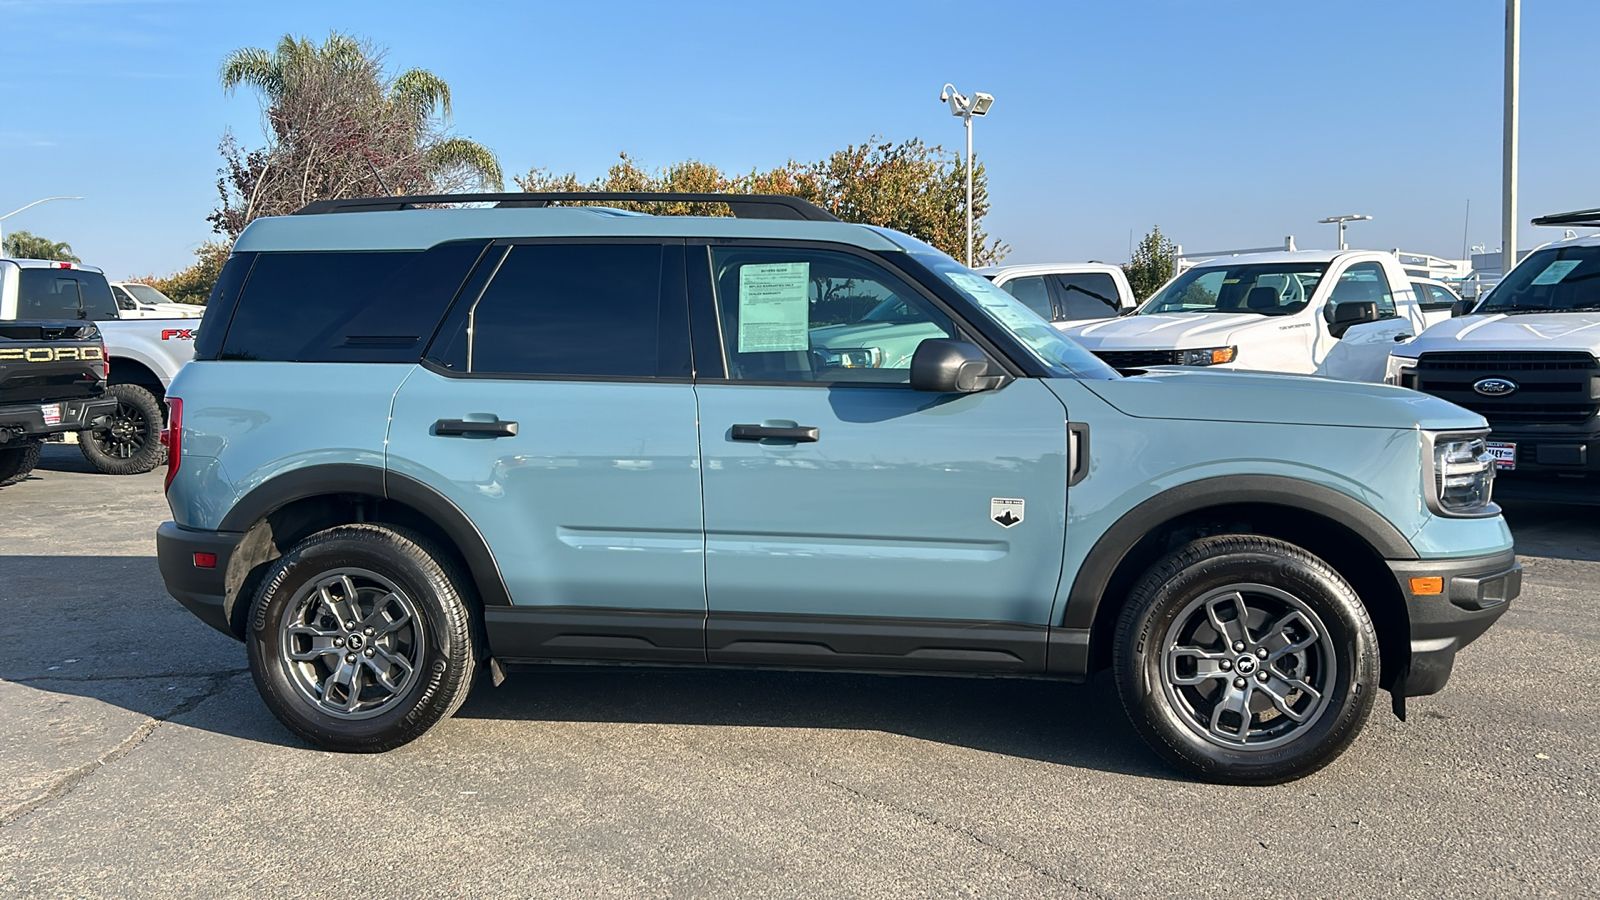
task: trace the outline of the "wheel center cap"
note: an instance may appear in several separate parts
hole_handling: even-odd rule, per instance
[[[1251,655],[1242,655],[1235,660],[1235,668],[1238,674],[1247,676],[1253,673],[1257,667],[1257,659]]]
[[[347,638],[347,646],[352,651],[361,649],[364,642],[362,635],[358,634],[350,634]]]

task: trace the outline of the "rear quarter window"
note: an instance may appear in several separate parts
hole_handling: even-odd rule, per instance
[[[197,351],[209,350],[217,331],[223,331],[217,359],[316,362],[416,362],[447,308],[481,254],[488,241],[463,241],[442,244],[425,251],[260,252],[250,266],[230,320],[222,328],[208,315],[200,327],[204,339]],[[224,291],[226,278],[219,280],[218,291]]]

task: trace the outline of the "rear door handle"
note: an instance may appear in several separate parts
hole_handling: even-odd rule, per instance
[[[1394,336],[1394,342],[1401,342],[1413,338],[1415,335],[1408,333],[1399,333]]]
[[[454,436],[477,435],[492,437],[515,436],[518,431],[518,423],[514,421],[473,421],[458,419],[439,419],[434,424],[434,434],[442,436]]]
[[[757,441],[768,439],[787,440],[797,442],[816,442],[819,438],[819,428],[812,426],[767,426],[748,424],[736,424],[731,427],[731,436],[732,440]]]

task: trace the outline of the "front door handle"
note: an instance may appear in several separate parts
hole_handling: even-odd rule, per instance
[[[474,421],[458,419],[439,419],[434,424],[434,434],[442,436],[467,436],[508,437],[517,435],[518,423],[514,421]]]
[[[731,436],[732,440],[757,441],[769,439],[799,442],[816,442],[819,438],[819,428],[812,426],[767,426],[748,424],[736,424],[731,427]]]

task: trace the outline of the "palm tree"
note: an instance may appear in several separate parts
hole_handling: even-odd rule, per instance
[[[314,200],[375,194],[448,193],[476,187],[502,190],[503,176],[494,154],[481,144],[449,133],[447,126],[452,112],[450,89],[446,81],[425,69],[409,69],[392,76],[385,70],[383,52],[349,35],[334,32],[320,45],[308,38],[285,35],[273,50],[240,47],[223,58],[221,86],[230,94],[242,86],[255,89],[263,105],[269,142],[263,150],[244,152],[228,135],[223,142],[228,165],[222,187],[224,206],[210,217],[219,232],[235,234],[252,218],[286,213]]]
[[[50,240],[41,236],[37,236],[25,230],[18,230],[6,235],[0,248],[0,255],[16,259],[35,259],[77,263],[82,261],[73,253],[69,244]]]

